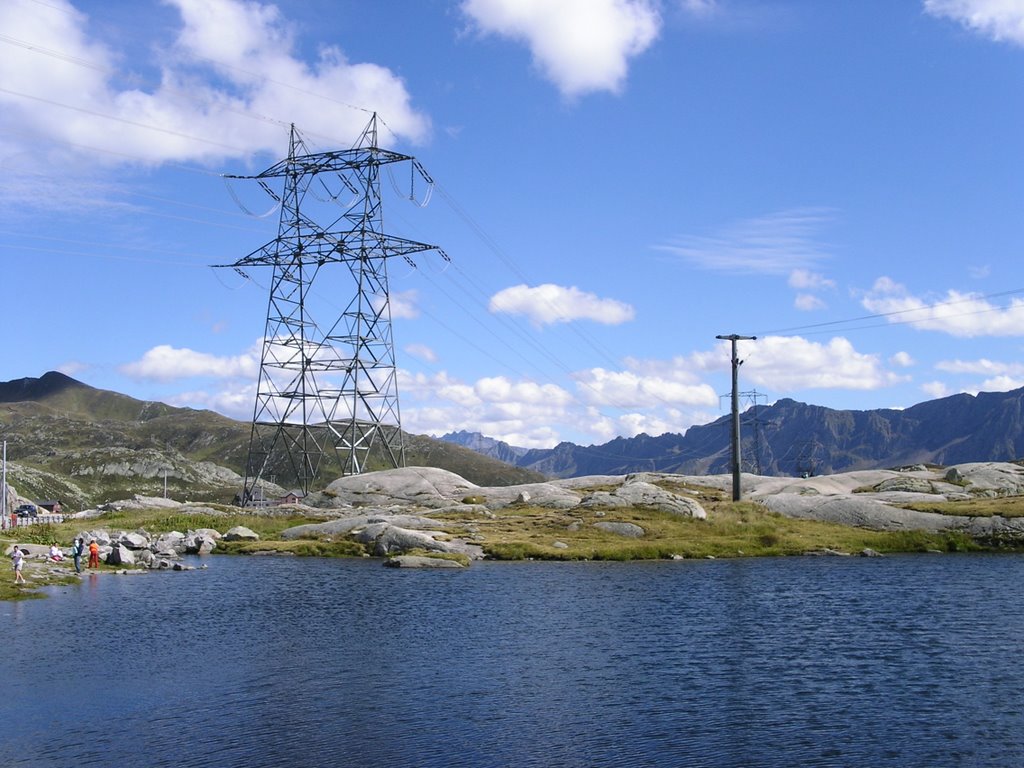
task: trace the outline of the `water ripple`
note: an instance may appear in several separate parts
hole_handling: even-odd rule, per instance
[[[1024,675],[1018,662],[1024,625],[1024,600],[1010,587],[1024,578],[1024,556],[919,557],[872,559],[807,558],[675,563],[482,563],[460,572],[385,570],[376,561],[211,558],[208,570],[127,578],[90,577],[81,589],[59,589],[46,601],[0,607],[11,649],[0,665],[6,685],[0,764],[14,766],[101,765],[192,766],[588,766],[1007,766],[1024,764]]]

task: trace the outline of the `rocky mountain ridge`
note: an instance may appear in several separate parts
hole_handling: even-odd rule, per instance
[[[748,409],[742,416],[741,452],[744,470],[760,475],[813,475],[918,464],[950,465],[968,462],[1013,461],[1024,456],[1024,388],[1005,392],[984,392],[976,395],[959,394],[918,404],[905,409],[837,410],[784,398],[771,405]],[[631,438],[617,438],[602,445],[580,446],[565,441],[552,449],[519,450],[515,464],[555,478],[651,471],[698,475],[730,472],[730,415],[726,415],[708,424],[691,427],[685,434],[669,433],[654,437],[643,433]],[[442,437],[481,450],[492,456],[516,455],[516,448],[468,432]]]

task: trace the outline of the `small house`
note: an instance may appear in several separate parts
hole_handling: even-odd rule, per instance
[[[305,496],[300,490],[291,490],[276,501],[277,505],[284,505],[301,503]]]

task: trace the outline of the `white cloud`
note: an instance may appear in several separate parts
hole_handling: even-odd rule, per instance
[[[984,279],[990,276],[991,272],[991,267],[988,265],[982,265],[978,266],[972,266],[968,267],[968,273],[972,279]]]
[[[1024,363],[1007,363],[995,361],[984,358],[972,361],[956,360],[941,361],[935,364],[936,369],[951,373],[962,373],[988,375],[1000,375],[1007,374],[1024,376]]]
[[[792,271],[789,276],[788,283],[790,287],[800,290],[811,290],[834,289],[836,285],[835,281],[830,279],[819,273],[807,269],[799,268]]]
[[[1024,5],[1018,0],[924,0],[924,10],[933,16],[948,18],[958,22],[965,27],[997,41],[1006,41],[1019,45],[1024,45]]]
[[[741,375],[750,383],[779,392],[814,388],[831,389],[873,390],[906,381],[907,377],[892,373],[884,368],[876,355],[857,352],[847,338],[835,337],[824,344],[797,337],[768,336],[747,344]],[[719,354],[728,364],[730,355],[724,345]]]
[[[491,298],[488,307],[490,312],[523,315],[538,325],[569,322],[581,319],[591,320],[608,325],[616,325],[632,320],[634,316],[633,306],[613,299],[603,299],[574,287],[564,287],[551,284],[545,284],[533,287],[521,284],[501,290]]]
[[[827,306],[823,300],[813,294],[801,293],[794,298],[794,307],[799,310],[804,311],[812,311],[822,309]]]
[[[707,236],[681,236],[666,244],[655,246],[660,250],[676,255],[705,269],[727,272],[815,275],[810,268],[830,257],[828,246],[817,238],[820,228],[832,218],[829,210],[816,208],[787,210],[739,222],[718,234]]]
[[[524,42],[530,49],[535,65],[565,95],[571,97],[597,91],[620,92],[627,75],[629,60],[645,51],[659,35],[661,21],[656,4],[651,0],[511,0],[462,0],[461,9],[481,31]]]
[[[679,0],[680,7],[687,13],[697,17],[703,18],[715,15],[719,11],[717,0]]]
[[[1005,375],[1002,375],[987,379],[981,385],[981,391],[1004,392],[1024,387],[1024,377],[1017,377]]]
[[[1006,307],[997,306],[977,294],[949,290],[942,299],[933,302],[911,295],[904,286],[886,277],[880,277],[862,300],[862,305],[873,313],[886,316],[889,323],[906,323],[917,329],[943,332],[956,337],[1001,336],[1024,336],[1024,299],[1011,299]]]
[[[528,380],[513,381],[503,377],[485,377],[474,383],[459,382],[443,372],[430,376],[399,371],[399,386],[403,396],[403,428],[410,432],[422,434],[441,434],[462,429],[481,432],[486,435],[522,447],[550,447],[561,439],[556,425],[571,424],[578,420],[579,406],[569,392],[553,384],[539,384]]]
[[[634,408],[668,404],[691,406],[712,406],[717,403],[718,397],[714,389],[705,383],[693,382],[691,374],[684,370],[677,372],[667,369],[661,376],[634,370],[610,371],[600,368],[594,368],[574,374],[581,400],[595,406],[608,406],[618,408]]]
[[[169,345],[159,345],[147,351],[140,360],[119,366],[119,371],[130,378],[164,381],[196,377],[255,379],[259,374],[260,354],[257,348],[236,356],[221,357],[184,348],[176,348]]]
[[[904,351],[899,351],[891,356],[889,360],[891,364],[897,366],[905,368],[913,366],[916,362],[910,354]]]
[[[148,86],[126,87],[121,53],[110,43],[89,37],[88,18],[63,0],[40,3],[11,0],[0,4],[0,28],[15,44],[7,45],[0,61],[0,77],[7,91],[0,93],[0,128],[7,129],[6,141],[34,142],[35,137],[56,142],[67,152],[74,145],[111,152],[94,156],[112,162],[216,161],[265,151],[279,156],[283,150],[282,126],[294,122],[299,128],[348,143],[363,129],[368,116],[350,103],[378,111],[395,134],[417,141],[427,137],[430,121],[412,108],[403,80],[385,68],[369,63],[350,63],[337,47],[324,47],[316,61],[306,62],[296,50],[290,25],[275,5],[237,0],[165,0],[180,15],[181,25],[171,50],[155,54],[152,62],[131,64],[134,73],[150,65],[160,68],[159,81]]]
[[[411,356],[415,358],[431,364],[436,363],[438,358],[433,349],[427,345],[413,343],[415,344],[409,344],[404,347],[404,351]]]
[[[937,381],[928,382],[921,385],[921,390],[932,399],[937,399],[945,397],[952,393],[944,382],[935,380]]]
[[[92,367],[90,364],[79,361],[68,361],[57,367],[57,371],[66,375],[73,377],[83,372],[88,370]]]
[[[407,291],[393,291],[389,293],[390,315],[392,319],[414,319],[419,316],[418,299],[418,290],[412,289]],[[374,296],[371,303],[375,311],[380,311],[385,301],[384,296]]]
[[[225,387],[215,391],[199,390],[181,393],[163,399],[167,404],[180,407],[201,408],[212,410],[234,419],[245,421],[251,421],[256,400],[256,383]]]

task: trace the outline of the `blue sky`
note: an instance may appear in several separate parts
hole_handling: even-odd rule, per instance
[[[0,248],[5,311],[0,381],[61,370],[92,386],[251,419],[270,276],[254,268],[247,277],[209,265],[235,262],[277,235],[273,201],[252,181],[225,182],[221,174],[255,174],[284,157],[292,122],[314,150],[347,149],[375,110],[384,124],[380,145],[418,157],[436,183],[426,207],[409,201],[386,185],[384,222],[389,233],[439,245],[452,261],[420,253],[415,270],[397,259],[389,271],[403,428],[422,435],[467,429],[530,448],[684,430],[728,411],[729,349],[716,334],[757,335],[739,347],[745,404],[791,398],[835,408],[903,407],[956,392],[1000,391],[1024,386],[1024,226],[1024,0],[279,0],[5,0],[0,6]]]

